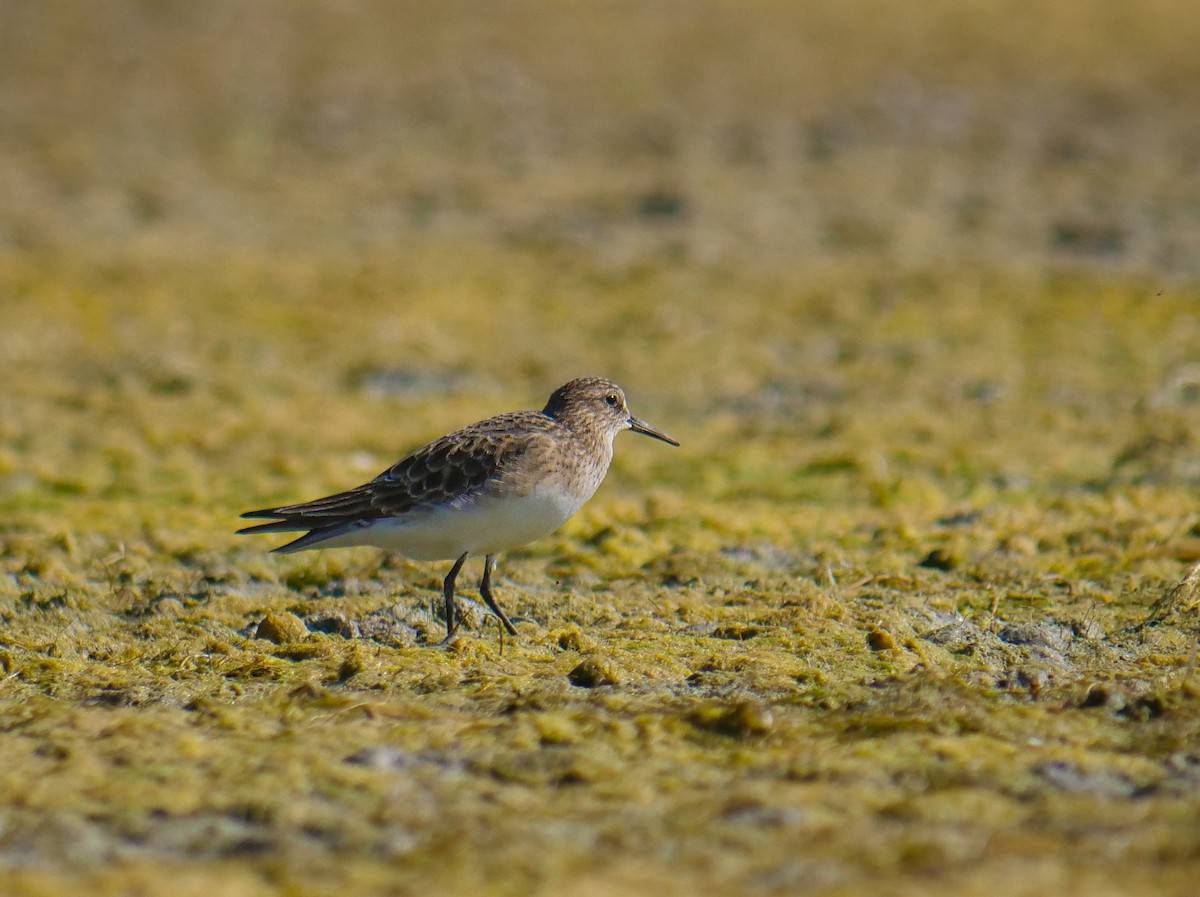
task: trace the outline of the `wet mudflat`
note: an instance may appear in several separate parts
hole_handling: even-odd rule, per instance
[[[587,34],[528,3],[501,27],[407,13],[403,60],[378,51],[370,28],[322,7],[262,7],[257,54],[236,51],[214,12],[94,21],[85,77],[64,82],[9,55],[11,107],[27,127],[2,142],[13,178],[0,260],[0,890],[19,894],[514,893],[1188,893],[1200,865],[1200,675],[1197,671],[1200,447],[1197,184],[1184,94],[1195,73],[1187,21],[1165,25],[1150,6],[1131,25],[1056,6],[1073,52],[1054,55],[995,5],[964,19],[936,3],[903,28],[872,25],[871,3],[824,15],[767,8],[752,22],[713,2],[686,29],[665,5],[651,4],[612,58],[592,45],[626,28],[612,13],[589,13]],[[502,559],[496,589],[521,634],[505,639],[473,599],[478,560],[460,580],[468,624],[453,648],[439,648],[441,566],[359,550],[270,557],[271,540],[234,537],[240,511],[357,485],[427,439],[494,412],[541,405],[552,387],[580,373],[615,377],[636,411],[682,441],[678,450],[622,435],[607,484],[562,532]],[[47,6],[34,42],[47,58],[82,25]],[[97,83],[122,84],[141,117],[108,117]],[[1039,60],[1024,82],[1001,77],[1018,46]],[[678,38],[680,72],[637,62]],[[928,50],[965,33],[980,65]],[[120,38],[164,75],[127,68]],[[772,34],[818,34],[806,56]]]

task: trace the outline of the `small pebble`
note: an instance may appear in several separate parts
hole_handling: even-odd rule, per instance
[[[745,700],[726,704],[713,704],[700,707],[690,715],[691,722],[698,727],[726,735],[735,736],[762,735],[768,733],[773,729],[774,723],[773,713],[769,707],[757,701],[751,700]]]
[[[588,657],[568,673],[568,679],[571,684],[579,687],[588,688],[617,685],[619,682],[619,678],[612,666],[602,659],[595,657]]]
[[[958,560],[950,553],[938,547],[930,552],[917,564],[922,567],[947,571],[953,569],[958,565]]]
[[[867,643],[871,650],[878,651],[889,650],[896,647],[895,641],[891,634],[884,629],[876,627],[869,632],[867,636]]]
[[[263,639],[278,645],[287,644],[303,640],[309,635],[308,630],[304,623],[296,616],[290,613],[268,613],[259,624],[255,632],[255,638]]]
[[[579,652],[583,652],[596,649],[595,642],[581,633],[576,628],[572,628],[554,633],[558,647],[563,650]]]

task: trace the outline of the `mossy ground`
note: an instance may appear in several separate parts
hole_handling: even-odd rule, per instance
[[[102,20],[54,4],[5,6],[2,33],[31,36],[2,56],[11,129],[0,143],[7,173],[0,282],[0,892],[21,894],[514,893],[1190,894],[1200,868],[1200,585],[1184,578],[1200,557],[1200,326],[1194,86],[1200,14],[1144,3],[1135,14],[1064,2],[1036,32],[998,3],[932,3],[895,22],[880,5],[706,4],[691,15],[668,3],[566,14],[523,2],[497,23],[452,5],[437,15],[370,6],[357,19],[323,4],[262,4],[232,32],[225,6],[115,4]],[[539,404],[564,379],[593,372],[620,380],[635,411],[681,440],[681,449],[622,435],[609,482],[564,531],[503,559],[497,591],[521,633],[505,641],[479,612],[452,650],[435,647],[441,566],[357,551],[270,557],[270,539],[234,537],[239,511],[356,485],[420,442],[485,415]],[[64,71],[47,68],[65,46],[88,47]]]

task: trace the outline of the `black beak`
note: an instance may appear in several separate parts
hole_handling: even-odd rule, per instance
[[[630,429],[634,432],[646,435],[663,441],[673,446],[679,446],[679,442],[653,427],[649,424],[639,419],[631,417],[629,420]]]

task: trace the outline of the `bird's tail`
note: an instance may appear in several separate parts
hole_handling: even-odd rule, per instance
[[[312,521],[304,521],[283,519],[239,529],[236,534],[260,534],[308,531],[297,539],[273,549],[273,553],[291,553],[319,547],[325,542],[343,535],[350,531],[355,525],[351,522],[341,522],[325,526],[313,527]],[[242,517],[266,516],[269,511],[243,513]]]

